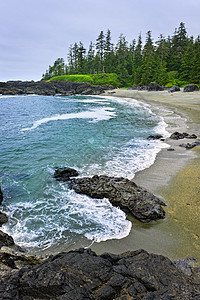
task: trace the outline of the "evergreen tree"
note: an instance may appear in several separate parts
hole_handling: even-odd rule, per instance
[[[167,63],[169,72],[170,71],[178,71],[178,73],[180,72],[181,64],[182,57],[185,50],[187,46],[187,35],[185,27],[185,23],[181,22],[178,29],[175,29],[174,35],[173,36],[171,40],[171,45],[168,59]]]
[[[117,42],[116,49],[116,60],[117,64],[116,73],[118,74],[119,78],[123,85],[125,85],[129,84],[130,78],[128,71],[128,59],[129,55],[128,44],[125,37],[122,33],[119,37],[118,44]]]
[[[162,34],[159,36],[159,40],[156,43],[157,47],[155,51],[155,69],[156,67],[155,74],[155,81],[159,83],[157,84],[164,85],[166,84],[168,80],[167,67],[167,59],[169,52],[169,44],[166,40]]]
[[[193,83],[200,84],[200,34],[195,41],[193,46],[192,59],[192,64],[190,76],[190,82]]]
[[[63,58],[59,58],[54,62],[53,66],[49,66],[49,69],[47,70],[45,74],[43,74],[43,78],[41,79],[45,80],[49,80],[52,77],[58,76],[66,74],[66,68],[65,63]]]
[[[81,42],[80,41],[78,46],[77,53],[77,73],[80,74],[85,74],[86,68],[86,61],[85,57],[86,49],[84,47],[83,43]]]
[[[140,84],[141,79],[142,61],[142,38],[140,33],[139,35],[136,47],[135,48],[133,59],[132,74],[133,83],[136,84]]]
[[[105,37],[105,41],[104,54],[104,72],[109,73],[113,71],[114,64],[115,64],[114,60],[114,55],[113,44],[111,42],[111,31],[108,29],[107,33]]]
[[[179,77],[182,80],[189,81],[190,79],[191,73],[194,63],[194,52],[193,54],[194,42],[193,37],[189,38],[188,37],[187,42],[185,47],[185,51],[182,53],[181,60],[180,70]]]
[[[86,63],[86,68],[87,72],[85,73],[94,74],[95,72],[95,51],[94,46],[92,42],[90,42],[89,49],[87,54]]]
[[[148,31],[147,33],[146,42],[143,49],[142,56],[142,75],[141,82],[143,85],[147,85],[154,80],[155,70],[155,60],[154,51],[154,47],[151,35],[151,31]]]
[[[103,63],[105,47],[105,37],[103,31],[101,31],[96,41],[97,57],[96,61],[97,65],[98,72],[104,72],[103,67]]]

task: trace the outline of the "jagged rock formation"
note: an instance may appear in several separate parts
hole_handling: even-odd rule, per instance
[[[110,177],[102,175],[100,176],[96,175],[92,177],[74,178],[67,178],[69,187],[79,194],[84,194],[93,198],[101,199],[104,198],[108,198],[112,205],[119,207],[124,211],[131,214],[138,219],[143,222],[148,222],[160,219],[165,217],[165,213],[162,207],[167,205],[164,202],[142,188],[137,186],[134,182],[127,179],[123,178]],[[65,173],[63,179],[60,175],[58,181],[66,181]],[[53,176],[57,177],[57,170]]]
[[[73,251],[52,256],[41,264],[34,266],[29,266],[17,271],[6,274],[0,279],[0,299],[31,300],[43,299],[76,300],[89,299],[93,300],[114,299],[141,299],[146,300],[155,299],[159,300],[170,299],[191,299],[195,300],[200,299],[200,285],[199,281],[198,270],[193,275],[188,276],[176,268],[176,267],[169,259],[159,255],[150,254],[143,250],[124,253],[120,255],[109,254],[105,254],[98,256],[90,250],[78,249],[80,250]]]
[[[42,81],[35,82],[29,81],[24,82],[22,81],[10,81],[6,82],[0,82],[0,94],[7,95],[33,94],[42,95],[54,95],[58,94],[65,95],[73,95],[78,94],[89,95],[93,95],[100,94],[104,92],[103,88],[99,86],[93,86],[88,83],[74,82],[56,81],[52,81],[48,82]]]

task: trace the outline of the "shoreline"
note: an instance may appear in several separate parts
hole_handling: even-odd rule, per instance
[[[200,264],[200,226],[198,220],[200,213],[200,208],[198,204],[200,185],[198,179],[200,176],[200,147],[195,147],[192,151],[178,146],[182,143],[192,142],[189,140],[174,140],[167,138],[165,142],[176,151],[169,151],[165,148],[159,152],[153,165],[148,168],[137,173],[134,178],[135,183],[153,193],[167,203],[166,212],[166,218],[149,224],[142,224],[133,218],[127,217],[132,223],[132,229],[128,236],[119,240],[108,240],[104,242],[94,243],[90,248],[98,254],[105,252],[109,252],[118,254],[124,252],[143,248],[149,252],[164,255],[173,260],[189,258],[194,257]],[[150,104],[154,112],[163,116],[165,121],[168,125],[166,129],[170,134],[176,131],[194,133],[199,137],[200,127],[200,92],[184,93],[186,92],[178,92],[171,94],[166,91],[158,92],[154,92],[127,90],[114,90],[115,94],[106,93],[102,96],[108,96],[130,98],[135,99]],[[169,114],[163,115],[162,109],[166,110],[169,109]]]

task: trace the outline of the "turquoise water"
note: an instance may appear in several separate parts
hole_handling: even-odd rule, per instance
[[[3,230],[14,236],[15,242],[32,250],[50,250],[59,245],[67,248],[79,246],[86,246],[95,241],[99,242],[106,239],[121,238],[127,236],[132,226],[122,211],[111,206],[107,199],[99,200],[76,194],[68,189],[67,185],[56,181],[53,177],[55,168],[67,166],[77,169],[81,176],[91,176],[95,174],[102,174],[132,178],[136,172],[148,167],[154,162],[156,155],[164,145],[159,141],[150,141],[146,138],[151,134],[156,133],[167,134],[163,120],[152,112],[150,106],[133,100],[111,97],[77,96],[64,97],[58,96],[0,96],[0,136],[1,140],[0,155],[0,180],[4,194],[4,200],[2,210],[9,215],[9,223],[3,226]]]

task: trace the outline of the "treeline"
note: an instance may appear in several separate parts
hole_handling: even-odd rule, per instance
[[[103,31],[101,31],[95,43],[91,42],[87,51],[82,42],[76,43],[70,46],[66,64],[63,58],[59,58],[55,61],[53,66],[49,66],[49,68],[43,76],[42,80],[47,80],[55,76],[63,75],[86,74],[111,73],[116,73],[122,86],[127,86],[135,84],[146,85],[155,80],[159,85],[183,85],[189,83],[193,83],[200,84],[200,35],[195,40],[193,36],[188,37],[185,25],[182,21],[179,26],[175,31],[172,37],[165,37],[161,34],[156,42],[153,41],[151,31],[147,32],[144,46],[140,34],[136,42],[135,38],[130,44],[122,33],[116,44],[112,44],[111,33],[109,29],[105,35]]]

